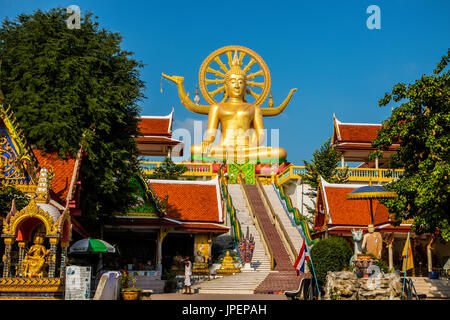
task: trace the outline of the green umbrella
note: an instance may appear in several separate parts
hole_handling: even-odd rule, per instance
[[[102,253],[114,253],[116,252],[116,248],[110,244],[105,241],[100,239],[96,239],[86,238],[87,239],[83,239],[76,242],[70,247],[69,252],[72,253],[85,253],[92,252],[97,253],[95,252]]]

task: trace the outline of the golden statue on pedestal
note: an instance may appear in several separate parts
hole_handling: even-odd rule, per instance
[[[47,265],[46,261],[50,250],[45,248],[43,244],[44,240],[42,234],[36,234],[34,238],[34,245],[31,246],[25,256],[23,261],[24,271],[23,273],[25,277],[32,277],[34,276],[39,277],[43,277],[45,274]]]
[[[220,161],[224,162],[231,157],[235,159],[240,158],[254,162],[281,162],[285,160],[287,155],[286,150],[282,148],[269,147],[263,146],[265,139],[265,132],[263,122],[263,117],[279,115],[286,107],[296,89],[292,89],[287,97],[279,107],[274,109],[271,95],[268,109],[259,107],[265,100],[270,90],[270,73],[265,63],[258,54],[247,48],[239,46],[229,46],[214,51],[203,63],[199,71],[200,88],[205,100],[211,104],[210,106],[201,106],[193,103],[185,92],[183,84],[184,77],[161,75],[177,84],[179,96],[184,106],[191,111],[202,114],[208,114],[208,120],[206,136],[201,144],[191,146],[191,157],[195,160]],[[213,145],[217,135],[219,124],[222,126],[221,139],[217,145]],[[223,91],[223,99],[218,102],[213,98]],[[228,58],[228,68],[221,59],[222,54]],[[246,93],[256,100],[252,103],[247,102]],[[216,79],[205,78],[207,73],[215,75]],[[216,85],[216,90],[209,90],[207,85]],[[242,69],[243,62],[246,57],[250,60]],[[212,68],[215,62],[221,71]],[[259,93],[253,91],[250,87],[255,88]],[[261,79],[259,83],[251,80]]]
[[[240,272],[240,268],[237,268],[234,263],[233,260],[233,259],[230,255],[229,250],[228,252],[227,250],[226,255],[223,259],[221,267],[215,272],[218,274],[229,274],[236,273]]]

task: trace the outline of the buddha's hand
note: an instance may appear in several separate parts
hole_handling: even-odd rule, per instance
[[[209,154],[211,149],[211,142],[207,141],[202,141],[201,145],[202,147],[202,154]]]

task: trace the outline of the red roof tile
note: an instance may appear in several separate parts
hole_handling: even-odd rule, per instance
[[[370,142],[377,138],[377,131],[382,129],[381,123],[380,125],[351,124],[342,124],[338,124],[340,136],[339,142],[340,141],[365,142]]]
[[[72,178],[75,166],[76,158],[69,155],[66,160],[59,159],[57,152],[48,152],[44,154],[41,150],[35,149],[34,148],[33,152],[41,167],[53,168],[54,174],[54,179],[53,177],[51,188],[60,199],[65,200],[66,197],[69,191]]]
[[[354,187],[349,187],[349,188],[325,186],[323,189],[325,190],[326,201],[328,205],[326,207],[327,212],[331,217],[331,223],[334,225],[351,225],[366,226],[371,223],[370,209],[369,200],[347,200],[345,195],[357,188]],[[373,200],[374,224],[378,225],[389,221],[388,209],[377,200]]]
[[[162,200],[168,194],[168,201],[166,214],[166,218],[174,219],[179,221],[206,222],[221,223],[221,203],[218,203],[218,191],[216,184],[196,183],[185,183],[181,181],[173,181],[166,183],[159,180],[150,180],[150,182],[156,192]]]
[[[138,125],[139,130],[143,136],[150,135],[154,135],[171,136],[170,127],[171,122],[171,118],[167,117],[155,118],[157,117],[151,118],[140,118]]]

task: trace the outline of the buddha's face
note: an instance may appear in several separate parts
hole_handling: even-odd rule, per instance
[[[244,95],[246,87],[245,77],[243,75],[231,74],[228,81],[225,84],[226,90],[229,98],[240,98],[242,99]]]

